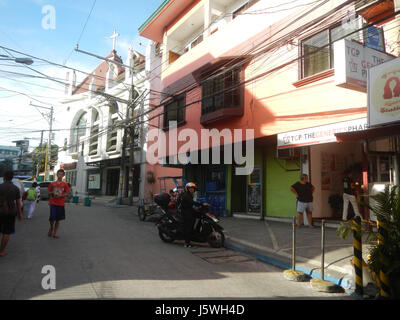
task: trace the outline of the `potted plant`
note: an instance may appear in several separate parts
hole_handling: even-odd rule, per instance
[[[363,226],[361,233],[367,236],[366,240],[370,242],[368,266],[374,274],[378,275],[382,269],[382,256],[386,256],[388,265],[387,274],[390,284],[392,298],[396,299],[400,299],[400,190],[398,186],[390,187],[386,186],[384,191],[369,197],[373,200],[372,205],[362,202],[361,205],[369,208],[376,216],[378,220],[384,223],[387,227],[387,238],[382,242],[377,242],[377,234],[371,229]],[[347,238],[351,231],[352,222],[350,221],[341,224],[337,231],[338,235],[342,238]]]

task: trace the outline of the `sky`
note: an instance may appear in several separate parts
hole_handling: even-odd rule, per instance
[[[138,29],[155,10],[162,4],[163,0],[68,0],[0,0],[0,46],[6,48],[0,48],[0,55],[24,57],[23,53],[88,72],[92,71],[102,60],[73,51],[79,40],[79,49],[102,56],[108,55],[112,49],[112,39],[109,38],[115,30],[121,35],[117,38],[116,48],[117,52],[125,62],[129,45],[144,55],[148,40],[139,36]],[[29,66],[5,60],[0,57],[0,145],[15,145],[13,141],[29,137],[31,149],[39,145],[41,133],[31,131],[46,129],[50,126],[42,113],[47,113],[47,109],[33,107],[30,103],[40,106],[49,107],[54,104],[55,116],[54,127],[61,129],[70,125],[62,122],[62,107],[54,103],[64,91],[64,87],[56,82],[38,78],[27,77],[26,74],[43,77],[43,74],[65,80],[66,69],[36,60]],[[22,54],[9,50],[16,50]]]

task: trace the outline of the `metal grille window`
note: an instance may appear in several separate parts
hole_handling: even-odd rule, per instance
[[[97,110],[93,109],[92,114],[92,124],[90,132],[89,152],[89,156],[93,156],[97,154],[98,152],[98,142],[99,136],[98,138],[99,130],[99,114]]]
[[[202,86],[202,114],[206,114],[224,108],[241,107],[241,84],[241,69],[235,69],[224,73],[210,80],[204,82]]]
[[[109,124],[109,132],[107,138],[107,146],[106,151],[109,152],[116,151],[117,145],[117,137],[118,133],[116,125],[117,121],[117,118],[112,118]]]
[[[94,125],[91,129],[91,133],[89,149],[89,155],[92,156],[97,154],[98,146],[98,141],[99,125]]]
[[[171,102],[165,105],[164,114],[164,127],[169,127],[169,122],[172,121],[176,121],[178,124],[184,122],[185,118],[184,108],[185,106],[185,100],[184,96],[181,96],[176,98]]]

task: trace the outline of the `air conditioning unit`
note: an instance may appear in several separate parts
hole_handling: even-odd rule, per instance
[[[301,152],[301,148],[289,148],[287,149],[277,149],[277,157],[278,159],[282,159],[291,160],[300,159]]]

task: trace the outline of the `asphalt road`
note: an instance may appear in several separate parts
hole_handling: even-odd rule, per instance
[[[16,221],[16,234],[11,236],[7,249],[8,255],[0,259],[0,300],[49,299],[341,299],[352,300],[347,294],[334,294],[317,292],[307,283],[291,282],[285,279],[281,270],[263,263],[243,254],[226,249],[213,249],[206,245],[191,249],[183,248],[183,243],[167,244],[160,241],[154,222],[141,222],[131,208],[110,208],[96,203],[89,207],[67,203],[66,220],[61,223],[58,239],[48,237],[48,203],[40,202],[31,220]],[[44,289],[41,282],[52,274],[43,272],[43,266],[53,266],[55,271],[55,289]]]

